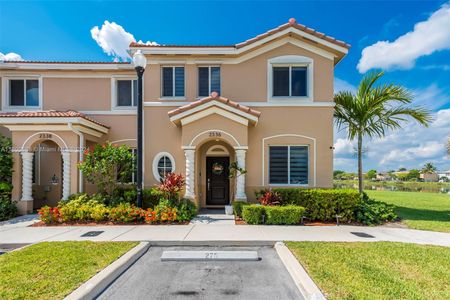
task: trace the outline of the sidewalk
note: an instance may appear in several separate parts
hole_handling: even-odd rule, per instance
[[[257,225],[209,224],[198,223],[185,225],[138,225],[116,226],[82,226],[26,227],[33,222],[31,216],[23,216],[21,221],[13,220],[0,225],[0,244],[17,243],[33,243],[46,241],[86,240],[99,241],[169,241],[178,242],[187,241],[191,242],[200,241],[325,241],[354,242],[389,241],[446,246],[450,248],[450,233],[445,233],[399,228],[351,226],[321,226],[317,227],[301,226],[277,226]],[[103,231],[100,235],[93,237],[81,237],[81,235],[90,231]],[[374,236],[374,238],[358,237],[350,232],[362,232]]]

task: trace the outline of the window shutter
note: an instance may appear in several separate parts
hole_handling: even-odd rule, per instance
[[[183,97],[184,95],[184,67],[175,67],[175,96],[178,97]]]
[[[308,184],[308,147],[304,146],[290,146],[290,184]]]
[[[164,67],[163,70],[163,96],[166,97],[173,97],[173,68],[171,67]]]
[[[199,67],[198,70],[198,95],[202,97],[205,97],[209,95],[209,68],[207,67]]]
[[[288,184],[288,146],[271,146],[269,149],[269,184]]]
[[[211,92],[215,91],[216,92],[220,95],[220,67],[211,67]]]

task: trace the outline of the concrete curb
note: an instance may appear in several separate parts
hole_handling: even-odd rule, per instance
[[[102,292],[115,280],[136,261],[149,249],[150,245],[148,242],[142,242],[126,253],[118,259],[84,283],[70,294],[63,299],[68,300],[73,300],[77,299],[88,300],[93,299],[96,297]]]
[[[275,248],[281,260],[285,266],[294,281],[295,284],[298,288],[304,299],[309,300],[322,300],[326,299],[324,295],[310,277],[305,270],[292,253],[286,246],[283,242],[278,242],[275,244]]]

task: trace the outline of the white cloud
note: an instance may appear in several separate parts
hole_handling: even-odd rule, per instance
[[[334,154],[337,155],[345,155],[354,154],[355,152],[355,146],[356,146],[354,141],[351,141],[345,138],[338,138],[335,143],[334,146]]]
[[[130,43],[136,41],[133,35],[125,30],[122,26],[114,22],[110,22],[106,20],[100,29],[98,26],[93,27],[90,32],[92,37],[103,50],[107,54],[110,56],[113,56],[115,61],[125,61],[130,59],[128,52],[129,47]],[[139,43],[147,45],[154,45],[158,43],[147,41],[149,42],[145,42],[139,41]]]
[[[450,102],[450,96],[446,94],[444,90],[439,87],[435,84],[433,84],[423,89],[416,89],[412,91],[414,95],[414,100],[413,104],[416,105],[426,107],[427,109],[434,110],[438,109]]]
[[[364,170],[375,169],[379,171],[385,171],[401,167],[412,168],[420,168],[427,162],[432,162],[436,165],[438,169],[450,169],[450,160],[447,156],[445,146],[448,139],[450,139],[450,108],[446,109],[442,109],[433,114],[434,120],[432,124],[427,128],[420,125],[412,121],[404,124],[400,129],[393,131],[389,131],[383,139],[364,139],[363,146],[365,152],[363,156],[363,166]],[[335,168],[339,168],[348,171],[357,171],[357,163],[353,152],[355,141],[351,142],[346,139],[345,131],[335,132],[335,143],[334,160]]]
[[[384,41],[380,41],[363,49],[361,58],[357,66],[360,73],[363,73],[373,68],[391,69],[392,68],[409,69],[413,67],[416,59],[422,56],[429,55],[440,50],[450,49],[450,3],[446,3],[440,9],[435,12],[425,21],[416,23],[413,30],[399,37],[394,42]]]
[[[24,59],[19,54],[11,52],[6,54],[4,54],[0,52],[0,61],[23,61]]]
[[[356,91],[356,87],[350,83],[346,81],[336,77],[334,79],[334,93],[337,93],[341,91],[349,91],[353,93]]]

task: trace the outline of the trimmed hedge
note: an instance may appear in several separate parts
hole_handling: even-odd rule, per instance
[[[288,225],[299,224],[301,221],[301,219],[305,212],[305,208],[298,206],[291,205],[285,206],[273,206],[251,205],[247,205],[243,207],[242,214],[243,219],[249,224],[257,224],[280,225]]]
[[[264,220],[264,218],[265,206],[257,205],[244,205],[242,211],[242,218],[249,224],[263,224]]]
[[[301,219],[305,212],[305,208],[300,206],[289,205],[287,206],[265,206],[265,224],[276,225],[288,225],[299,224],[301,221]]]
[[[235,215],[236,216],[242,218],[242,211],[244,206],[249,205],[250,205],[250,203],[243,201],[234,201],[233,203],[232,201],[233,211]]]
[[[361,196],[357,190],[343,189],[344,190],[328,189],[313,189],[291,188],[277,188],[272,190],[281,196],[282,201],[282,205],[295,205],[304,207],[306,210],[306,214],[311,220],[330,221],[335,221],[336,215],[340,215],[340,221],[345,222],[350,222],[355,220],[355,211],[361,202]]]

